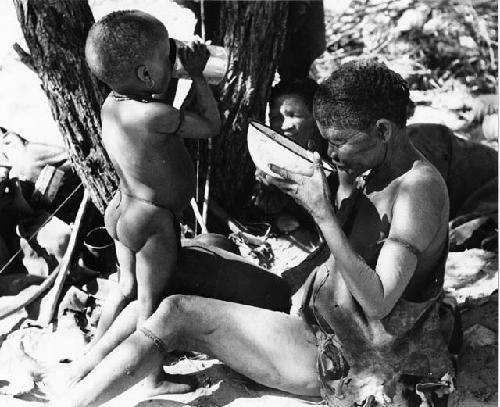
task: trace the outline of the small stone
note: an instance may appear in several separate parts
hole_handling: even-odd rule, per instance
[[[493,345],[497,343],[497,336],[495,332],[487,328],[480,324],[474,324],[469,328],[465,330],[464,335],[464,341],[466,345],[475,348],[484,346]]]

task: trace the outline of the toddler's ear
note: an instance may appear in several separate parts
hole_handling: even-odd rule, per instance
[[[139,80],[141,80],[143,82],[147,85],[153,81],[153,80],[149,72],[147,67],[144,65],[140,65],[136,70],[136,74]]]

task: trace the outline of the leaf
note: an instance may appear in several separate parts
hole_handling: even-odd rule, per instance
[[[490,216],[481,216],[483,217],[476,218],[464,223],[457,227],[450,229],[450,240],[454,245],[459,246],[463,245],[468,239],[470,239],[474,232],[480,228],[484,224],[489,220]]]

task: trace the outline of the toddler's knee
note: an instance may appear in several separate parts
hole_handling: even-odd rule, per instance
[[[120,271],[120,279],[118,284],[118,288],[122,296],[131,300],[137,298],[137,283],[135,277],[132,273],[125,273],[124,271]]]
[[[122,296],[123,297],[129,300],[131,300],[135,299],[137,295],[136,284],[132,279],[125,279],[125,278],[120,280],[119,285],[119,289]]]

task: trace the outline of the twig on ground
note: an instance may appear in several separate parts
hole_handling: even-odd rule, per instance
[[[56,307],[65,282],[77,252],[78,243],[82,234],[82,224],[86,213],[90,205],[90,197],[88,191],[85,190],[82,202],[78,210],[65,254],[62,259],[52,288],[42,300],[38,321],[42,326],[47,325],[51,322],[54,316]]]

